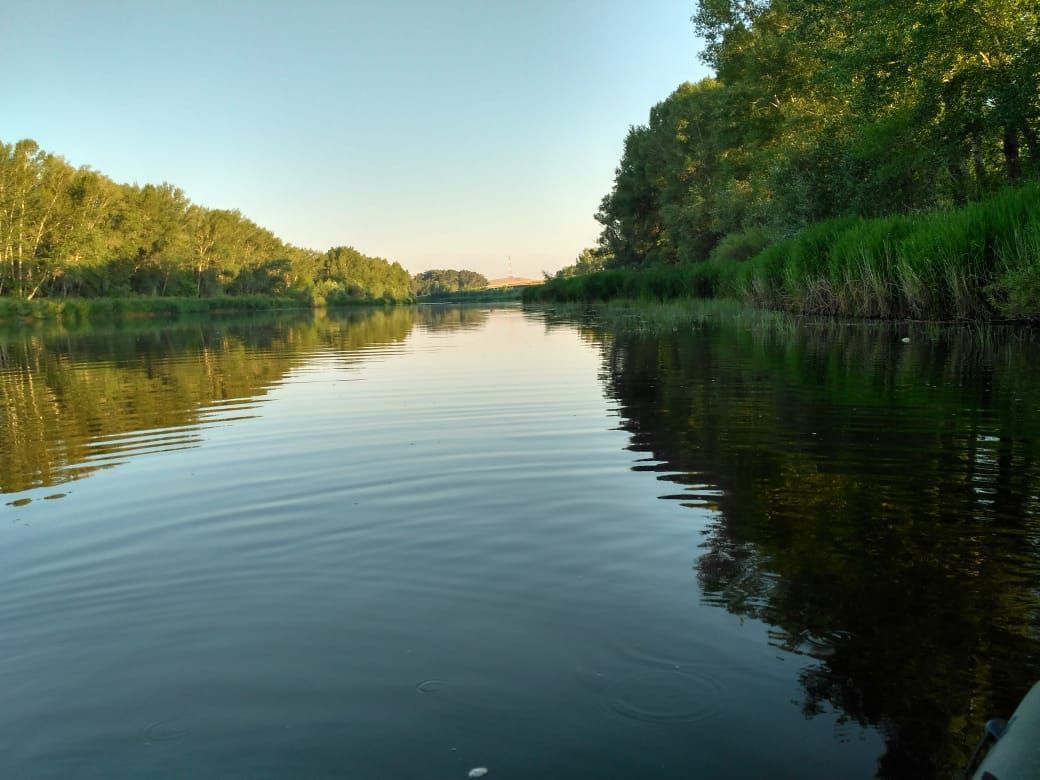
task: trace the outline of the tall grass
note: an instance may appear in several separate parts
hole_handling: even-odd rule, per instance
[[[1012,189],[954,211],[916,216],[833,220],[815,225],[791,239],[771,247],[750,261],[741,275],[740,295],[758,303],[809,313],[836,314],[885,318],[900,317],[935,319],[1040,318],[1040,184],[1034,183]]]
[[[955,211],[922,215],[899,215],[873,219],[841,218],[818,223],[742,262],[726,258],[726,251],[707,263],[645,269],[617,269],[570,279],[552,281],[524,293],[527,301],[600,301],[612,299],[665,300],[688,297],[733,297],[756,305],[805,313],[884,318],[944,319],[1040,319],[1040,182],[1006,190]]]
[[[294,297],[259,295],[237,295],[208,298],[149,297],[41,299],[29,301],[11,298],[0,298],[0,321],[39,320],[57,320],[73,325],[90,321],[102,321],[114,319],[150,317],[175,317],[194,314],[214,314],[304,307],[311,306],[309,301]]]
[[[707,263],[648,267],[643,269],[613,269],[585,275],[551,280],[543,284],[525,288],[522,297],[525,302],[604,302],[617,299],[650,302],[659,302],[690,298],[730,297],[736,289],[735,278],[740,267],[738,263],[706,262]]]

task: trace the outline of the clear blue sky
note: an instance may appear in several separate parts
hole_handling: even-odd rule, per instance
[[[495,277],[505,274],[509,255],[516,275],[535,276],[567,264],[599,234],[592,215],[610,187],[627,127],[646,122],[649,109],[682,82],[706,76],[690,20],[695,0],[446,0],[289,1],[38,0],[4,4],[0,57],[0,140],[30,137],[77,165],[89,165],[119,181],[175,183],[197,204],[236,209],[286,240],[318,250],[341,244],[399,261],[412,272],[434,267],[466,267]]]

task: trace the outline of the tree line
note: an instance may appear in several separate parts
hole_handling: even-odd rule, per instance
[[[192,203],[182,190],[170,184],[120,184],[87,167],[75,167],[28,139],[9,144],[0,142],[0,296],[28,299],[64,297],[182,296],[201,297],[241,294],[291,295],[318,303],[362,300],[403,301],[412,299],[411,277],[399,263],[365,255],[350,247],[335,247],[323,252],[290,245],[234,210],[210,209]]]
[[[473,271],[448,269],[433,269],[416,274],[412,280],[412,291],[417,296],[441,296],[461,292],[481,290],[486,289],[488,285],[488,279],[483,275]]]
[[[700,57],[716,74],[695,84],[685,83],[652,109],[647,124],[629,129],[614,182],[595,216],[603,228],[596,252],[563,272],[564,277],[605,266],[675,264],[707,260],[722,241],[725,256],[742,260],[814,223],[834,217],[872,217],[953,209],[1040,174],[1040,9],[1027,0],[942,0],[910,4],[865,0],[701,0],[692,19],[706,46]]]

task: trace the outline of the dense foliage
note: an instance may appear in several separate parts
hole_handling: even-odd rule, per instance
[[[596,215],[603,227],[598,247],[525,296],[527,300],[604,300],[612,297],[661,298],[727,295],[770,306],[810,312],[880,316],[1040,318],[1040,188],[1030,183],[1040,176],[1040,7],[1022,0],[944,1],[900,5],[872,0],[701,0],[692,21],[708,44],[702,56],[717,76],[682,86],[651,110],[648,124],[630,129],[613,185]]]
[[[552,278],[546,274],[546,278],[565,279],[597,272],[606,268],[612,258],[601,248],[587,249],[581,251],[573,264],[563,267]]]
[[[704,260],[724,236],[754,229],[781,239],[814,222],[837,216],[874,216],[951,208],[1040,173],[1040,13],[1036,4],[1022,0],[941,1],[898,5],[877,0],[702,0],[693,19],[708,46],[701,56],[717,75],[696,84],[684,84],[651,111],[648,124],[630,129],[612,191],[604,199],[597,217],[603,225],[601,244],[619,266]]]
[[[365,256],[351,248],[338,247],[322,253],[288,245],[235,210],[208,209],[192,203],[181,190],[171,185],[121,185],[86,167],[75,168],[61,158],[44,151],[30,139],[11,144],[0,143],[0,296],[28,299],[43,297],[121,297],[133,295],[206,297],[244,294],[293,295],[316,302],[354,300],[408,300],[411,296],[409,275],[399,264]]]
[[[412,279],[412,291],[417,296],[441,296],[461,292],[487,289],[488,281],[484,275],[469,270],[435,269],[425,271],[415,275]]]
[[[708,262],[610,268],[598,273],[557,278],[525,291],[525,301],[601,302],[615,298],[661,300],[694,297],[731,297],[755,304],[807,313],[880,317],[1040,319],[1040,183],[1032,182],[950,211],[919,215],[897,215],[867,219],[844,217],[821,221],[759,252],[756,233],[735,234],[717,246]],[[737,263],[750,251],[758,251],[752,259]]]

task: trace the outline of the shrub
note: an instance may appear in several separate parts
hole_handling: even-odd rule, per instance
[[[727,235],[710,251],[709,260],[714,262],[745,261],[753,258],[773,243],[771,239],[765,231],[759,228],[753,228],[748,230]]]

